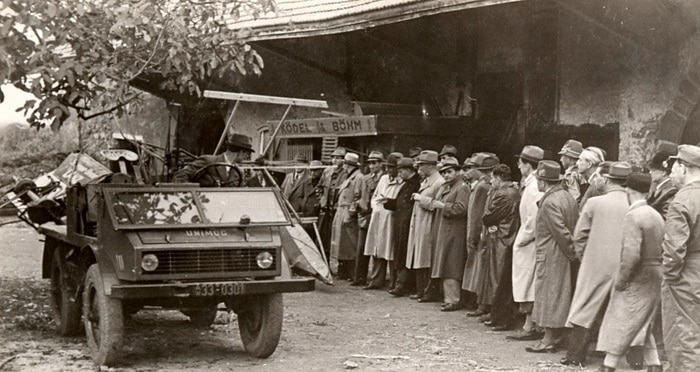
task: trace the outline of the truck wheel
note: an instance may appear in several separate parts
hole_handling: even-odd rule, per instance
[[[87,342],[91,352],[93,361],[99,365],[113,365],[117,360],[120,353],[123,341],[124,325],[124,320],[121,301],[107,297],[104,291],[103,281],[101,272],[97,264],[92,264],[87,272],[83,297],[83,313]]]
[[[246,351],[253,356],[260,358],[265,358],[271,355],[275,350],[278,344],[281,334],[283,318],[283,298],[281,293],[274,293],[265,295],[253,296],[249,299],[250,303],[238,315],[238,323],[242,342]]]
[[[51,292],[50,301],[54,316],[54,320],[57,326],[58,333],[62,336],[70,336],[80,333],[81,305],[80,297],[75,297],[75,289],[70,287],[68,277],[67,264],[65,258],[62,256],[60,248],[56,248],[53,253],[51,265]]]
[[[189,317],[192,324],[197,327],[209,327],[214,321],[216,317],[217,313],[217,305],[213,305],[215,306],[201,309],[182,310],[181,312],[185,315]]]

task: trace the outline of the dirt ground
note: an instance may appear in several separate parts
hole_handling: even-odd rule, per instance
[[[204,329],[191,326],[187,318],[176,311],[142,310],[127,322],[122,362],[115,368],[97,367],[92,363],[83,337],[63,338],[52,332],[48,299],[48,280],[41,279],[41,236],[23,224],[0,225],[0,332],[0,371],[202,371],[248,370],[253,371],[320,371],[354,369],[362,370],[535,371],[574,371],[582,369],[560,366],[557,361],[564,356],[563,350],[553,354],[529,354],[523,348],[535,343],[507,341],[504,337],[511,332],[492,332],[472,318],[467,318],[464,311],[441,313],[437,303],[421,304],[407,298],[394,298],[383,291],[358,289],[342,282],[330,287],[317,281],[316,292],[284,294],[285,310],[282,337],[276,352],[268,359],[255,359],[246,354],[240,341],[235,314],[220,311],[214,325]],[[588,370],[596,370],[603,360],[590,357]]]

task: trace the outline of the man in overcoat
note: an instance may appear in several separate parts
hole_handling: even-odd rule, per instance
[[[332,224],[335,214],[337,202],[337,188],[344,181],[347,176],[343,166],[344,157],[346,153],[345,147],[337,147],[331,155],[331,160],[333,167],[326,168],[323,172],[319,184],[321,191],[320,202],[321,211],[318,223],[322,242],[324,247],[327,251],[325,256],[330,257],[330,244],[332,232]]]
[[[217,155],[204,155],[198,158],[175,173],[173,180],[174,183],[191,182],[198,182],[203,186],[243,186],[244,179],[244,175],[233,170],[233,167],[245,160],[249,160],[250,156],[254,151],[252,147],[252,141],[251,137],[236,133],[230,133],[227,137],[226,144],[227,148],[225,152]],[[196,180],[195,177],[197,172],[205,167],[209,167]],[[226,164],[229,166],[209,166],[212,164]]]
[[[337,207],[333,222],[330,250],[331,256],[331,270],[337,272],[338,278],[343,279],[352,280],[354,273],[354,265],[358,234],[357,221],[357,215],[351,211],[351,207],[354,201],[354,184],[361,175],[360,170],[359,155],[352,153],[347,153],[344,158],[344,162],[343,166],[347,176],[343,182],[338,186],[338,198]]]
[[[567,322],[567,327],[574,327],[569,336],[567,356],[560,361],[566,365],[585,365],[588,347],[591,340],[591,331],[597,327],[606,307],[613,282],[613,278],[619,267],[619,260],[622,241],[622,230],[619,225],[627,212],[629,205],[624,187],[627,176],[631,173],[631,166],[623,162],[618,162],[611,165],[610,172],[605,175],[606,195],[591,198],[585,205],[577,222],[574,234],[574,242],[577,255],[582,262],[578,273],[575,290]]]
[[[560,161],[565,170],[563,180],[566,189],[571,193],[575,200],[579,201],[586,190],[587,182],[579,172],[576,163],[583,150],[583,146],[581,142],[576,140],[570,139],[563,146],[559,153],[560,157]]]
[[[483,222],[482,218],[487,204],[487,200],[491,189],[490,178],[491,170],[500,163],[499,159],[494,155],[483,153],[478,153],[472,157],[474,165],[471,169],[472,179],[479,179],[471,191],[467,219],[467,245],[468,255],[464,270],[462,286],[464,290],[475,294],[479,306],[476,310],[467,312],[467,316],[474,317],[486,316],[490,311],[490,306],[485,303],[486,299],[480,296],[480,292],[483,284],[485,275],[483,262],[483,251],[481,248],[481,235],[483,226]]]
[[[520,197],[518,188],[513,184],[510,168],[504,164],[500,164],[493,169],[490,181],[492,186],[490,201],[482,218],[484,226],[482,231],[484,255],[487,275],[484,280],[485,290],[491,297],[491,318],[483,323],[493,330],[500,331],[510,329],[514,323],[513,314],[514,306],[512,294],[512,248],[519,225],[518,208]]]
[[[389,293],[395,296],[400,297],[407,294],[411,291],[408,286],[408,282],[411,281],[410,272],[406,265],[406,260],[407,248],[411,226],[411,218],[414,206],[412,195],[418,192],[421,185],[421,181],[414,167],[414,161],[409,157],[400,159],[397,164],[398,175],[403,181],[395,198],[388,198],[383,202],[383,206],[386,210],[394,212],[394,219],[392,227],[394,237],[393,244],[393,256],[392,265],[397,277],[395,286]],[[381,197],[377,202],[382,203]]]
[[[371,151],[368,157],[367,162],[369,169],[369,173],[360,176],[354,186],[354,205],[357,213],[358,227],[358,234],[355,258],[355,271],[353,279],[352,286],[365,286],[367,281],[370,256],[365,254],[365,245],[368,233],[369,224],[372,213],[371,199],[378,184],[380,179],[384,174],[383,164],[385,159],[383,154],[379,151]]]
[[[535,346],[526,348],[527,352],[539,353],[555,351],[555,332],[565,326],[574,289],[574,284],[572,280],[574,266],[578,261],[574,248],[573,235],[578,215],[578,205],[574,198],[564,187],[561,182],[560,165],[553,161],[545,160],[539,162],[535,173],[539,191],[545,192],[538,204],[536,224],[536,266],[535,299],[533,307],[532,320],[540,327],[544,328],[544,338]]]
[[[459,175],[460,163],[454,158],[449,157],[443,160],[439,169],[440,173],[445,181],[431,202],[432,206],[437,212],[435,218],[436,240],[434,258],[432,265],[432,278],[442,280],[444,297],[441,311],[455,311],[460,308],[461,282],[467,253],[466,248],[466,227],[467,223],[466,216],[470,192],[469,188]]]
[[[597,176],[596,172],[598,165],[605,161],[605,154],[601,149],[593,146],[589,146],[582,151],[576,163],[576,166],[580,174],[586,182],[584,186],[582,183],[582,191],[585,187],[585,192],[583,192],[583,196],[578,200],[579,206],[579,210],[582,210],[587,200],[594,196],[598,196],[596,188],[591,188],[593,179]]]
[[[414,271],[416,279],[416,294],[411,297],[422,302],[430,302],[435,300],[435,294],[425,293],[430,282],[432,249],[434,249],[435,237],[433,228],[435,212],[434,208],[430,203],[435,196],[437,191],[444,181],[437,168],[438,158],[438,153],[431,150],[423,150],[416,161],[419,171],[425,175],[418,192],[411,195],[414,203],[407,249],[406,267]]]
[[[651,326],[660,303],[660,292],[662,279],[661,266],[661,247],[664,231],[664,221],[660,214],[646,203],[646,198],[651,182],[650,174],[634,173],[627,177],[626,188],[630,206],[622,224],[623,236],[619,268],[615,276],[613,289],[610,296],[610,300],[602,322],[597,344],[597,350],[607,352],[601,371],[606,372],[614,372],[622,356],[626,354],[630,346],[644,346],[643,355],[648,371],[661,372],[661,366]]]
[[[392,228],[394,216],[394,212],[382,207],[381,203],[390,198],[395,198],[401,187],[401,181],[398,177],[397,163],[402,157],[401,153],[394,152],[387,155],[387,173],[381,176],[371,199],[371,214],[366,239],[364,255],[372,258],[372,268],[369,285],[365,289],[379,289],[384,287],[388,263],[393,260],[394,232]],[[395,286],[396,276],[395,271],[391,269],[391,288]]]
[[[289,172],[286,176],[280,188],[284,195],[289,199],[291,199],[292,190],[297,189],[297,192],[300,185],[304,183],[307,178],[309,177],[309,173],[306,167],[309,163],[308,159],[301,155],[296,155],[293,161],[293,165],[298,167]]]
[[[514,340],[534,340],[540,338],[540,334],[536,329],[535,325],[531,318],[532,309],[535,298],[536,235],[536,220],[538,209],[537,204],[543,194],[538,188],[535,172],[539,162],[544,158],[544,150],[537,146],[527,145],[523,149],[518,157],[518,168],[522,176],[521,185],[521,197],[519,207],[520,226],[513,245],[512,286],[513,300],[518,304],[520,313],[526,316],[522,329],[517,333],[506,338]]]
[[[669,206],[666,218],[662,257],[663,281],[661,292],[663,327],[666,354],[670,363],[671,371],[691,371],[700,370],[700,146],[680,145],[671,172],[671,178],[679,190]]]
[[[664,217],[665,217],[670,203],[678,190],[674,185],[670,178],[671,166],[666,160],[671,156],[677,155],[675,152],[661,150],[656,153],[648,165],[652,179],[652,184],[650,187],[647,203]]]

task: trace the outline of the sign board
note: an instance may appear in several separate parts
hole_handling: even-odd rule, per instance
[[[336,117],[305,119],[287,120],[282,123],[277,138],[307,138],[311,137],[316,138],[326,136],[348,137],[355,136],[373,136],[377,135],[376,122],[376,116],[350,116],[346,117]],[[276,125],[276,123],[271,123],[271,125]]]
[[[88,155],[79,153],[71,153],[51,174],[67,185],[84,184],[98,178],[112,173],[109,169]]]

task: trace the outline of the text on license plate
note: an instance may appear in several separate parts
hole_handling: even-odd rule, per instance
[[[194,296],[224,296],[239,295],[244,293],[244,289],[242,283],[233,282],[228,283],[201,283],[195,284],[193,292]]]

